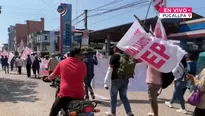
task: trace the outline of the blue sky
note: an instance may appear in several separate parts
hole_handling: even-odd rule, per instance
[[[92,9],[110,2],[114,0],[0,0],[0,4],[2,7],[2,14],[0,14],[0,43],[6,43],[8,40],[8,34],[7,29],[10,25],[14,25],[17,23],[25,23],[26,20],[40,20],[41,16],[45,18],[45,24],[46,30],[51,30],[58,29],[59,27],[59,15],[56,10],[58,5],[61,3],[59,2],[69,3],[73,5],[73,13],[72,11],[73,18],[82,13],[84,9]],[[142,20],[145,16],[148,5],[147,6],[140,8],[135,8],[118,11],[111,13],[110,13],[96,17],[90,18],[88,20],[88,28],[98,30],[96,29],[101,29],[127,23],[133,21],[134,19],[133,14],[138,15]],[[205,0],[168,0],[168,6],[172,7],[176,6],[180,7],[193,7],[193,11],[203,16],[205,16],[204,9],[205,11]],[[149,14],[149,17],[154,16],[156,15],[152,7]],[[83,28],[83,24],[82,22],[78,24],[77,25],[78,28]],[[133,0],[122,0],[121,4],[131,1],[135,1]],[[97,13],[98,12],[89,12],[89,15]],[[112,7],[116,7],[116,5],[112,5],[114,6],[109,6]]]

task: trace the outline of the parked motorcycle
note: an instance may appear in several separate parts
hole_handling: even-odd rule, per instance
[[[95,101],[83,100],[74,100],[70,102],[67,107],[66,111],[63,109],[62,108],[60,112],[59,110],[58,116],[95,116],[95,113],[97,113],[101,111],[98,109],[96,109],[96,107],[99,102]],[[57,95],[60,89],[60,80],[58,77],[55,81],[56,87],[56,92],[55,97],[57,97]],[[43,81],[47,83],[51,83],[53,81],[47,80],[45,79],[48,77],[43,77]]]

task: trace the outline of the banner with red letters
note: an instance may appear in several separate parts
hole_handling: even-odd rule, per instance
[[[137,20],[136,20],[125,35],[124,35],[122,39],[118,42],[117,47],[123,51],[127,54],[135,58],[136,59],[140,59],[145,63],[150,66],[161,72],[166,72],[164,73],[170,72],[174,69],[184,56],[186,53],[186,51],[182,50],[179,46],[175,45],[172,44],[168,42],[155,37],[150,34],[146,33]]]

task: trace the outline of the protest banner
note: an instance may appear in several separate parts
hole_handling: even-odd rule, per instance
[[[21,58],[25,60],[27,57],[27,55],[31,55],[32,54],[32,50],[30,48],[26,47],[21,56]]]
[[[8,61],[9,65],[12,59],[13,59],[14,55],[12,52],[9,52],[8,59]]]
[[[7,56],[8,58],[8,52],[4,49],[2,54],[3,56]]]
[[[40,75],[41,77],[46,76],[50,75],[49,74],[48,70],[47,69],[48,64],[49,60],[43,59],[41,59],[40,70]]]
[[[136,20],[134,23],[120,41],[119,43],[118,41],[117,47],[123,51],[127,54],[135,58],[136,59],[141,59],[143,62],[157,70],[165,73],[170,72],[174,69],[184,56],[187,53],[179,47],[179,46],[171,44],[169,42],[161,40],[162,39],[154,37],[151,35],[143,31],[141,25],[137,25]],[[132,31],[134,30],[139,30],[137,31]]]
[[[109,64],[109,58],[102,57],[104,56],[98,52],[97,54],[96,52],[96,56],[98,60],[98,65],[95,66],[94,71],[95,76],[94,76],[92,84],[92,87],[96,89],[104,89],[104,80]],[[135,68],[135,73],[134,78],[131,78],[128,86],[128,91],[147,91],[147,85],[145,81],[146,77],[147,65],[146,65],[143,63],[137,63],[136,67]]]

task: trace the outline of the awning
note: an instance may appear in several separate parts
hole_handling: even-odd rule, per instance
[[[168,38],[173,40],[182,39],[187,39],[198,38],[205,37],[205,29],[201,30],[198,30],[186,32],[176,33],[168,35]]]

